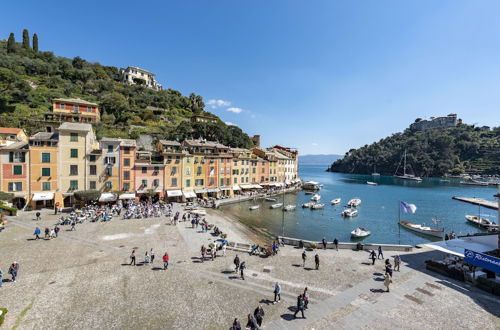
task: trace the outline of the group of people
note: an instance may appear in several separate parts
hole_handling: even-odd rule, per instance
[[[9,266],[8,273],[10,276],[11,274],[11,282],[16,282],[16,279],[19,273],[19,264],[15,261]],[[0,267],[0,289],[3,285],[3,278],[4,274],[2,269]]]
[[[261,329],[265,313],[261,305],[259,305],[254,311],[253,316],[252,314],[248,314],[248,320],[245,329],[252,330],[257,330]],[[235,318],[231,327],[230,330],[240,330],[242,329],[240,321],[236,318]]]
[[[152,265],[154,262],[155,258],[155,254],[152,248],[148,251],[146,249],[144,256],[144,260],[142,264]],[[169,256],[167,252],[165,252],[162,258],[163,265],[163,269],[166,270],[168,269],[169,261]],[[128,265],[136,265],[136,253],[135,249],[133,249],[130,255],[130,264]]]
[[[318,254],[315,254],[314,259],[315,265],[315,269],[318,270],[319,270],[320,263],[320,259]],[[303,250],[302,255],[302,263],[303,261],[302,267],[305,267],[306,262],[307,258],[307,255],[305,250]]]
[[[327,248],[328,240],[327,242],[326,237],[323,237],[322,241],[323,249],[326,249]],[[339,242],[337,238],[333,238],[335,239],[331,242],[333,243],[336,250],[338,251],[338,246]]]
[[[308,289],[307,286],[304,290],[304,292],[297,297],[297,299],[296,310],[294,314],[294,318],[296,318],[298,313],[301,312],[301,316],[305,319],[304,310],[309,308],[308,307],[309,299]]]
[[[44,232],[44,238],[45,240],[49,240],[53,238],[57,238],[59,233],[60,229],[59,225],[55,225],[52,229],[48,227],[45,227]],[[35,236],[35,240],[38,240],[42,238],[40,236],[42,232],[40,228],[38,227],[36,227],[34,232],[33,235]]]

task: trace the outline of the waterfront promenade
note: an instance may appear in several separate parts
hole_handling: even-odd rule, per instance
[[[379,259],[373,267],[366,252],[346,249],[309,251],[305,269],[300,263],[302,250],[287,246],[277,256],[265,258],[228,250],[225,257],[218,257],[213,261],[201,262],[199,250],[202,244],[208,245],[214,238],[208,233],[201,233],[185,221],[175,226],[164,218],[137,220],[121,220],[117,218],[107,223],[85,223],[77,226],[76,232],[64,226],[57,239],[32,241],[35,226],[43,227],[54,224],[55,216],[43,213],[41,222],[35,222],[33,213],[20,213],[19,217],[9,218],[10,224],[0,235],[0,267],[6,272],[8,265],[15,260],[20,263],[20,274],[17,283],[5,282],[0,295],[0,306],[9,308],[5,325],[6,329],[63,328],[78,328],[227,329],[236,316],[246,325],[246,316],[262,303],[265,312],[264,329],[329,329],[334,328],[355,329],[360,328],[373,329],[400,328],[431,329],[460,328],[475,329],[497,329],[499,325],[498,298],[463,284],[425,271],[423,261],[438,254],[425,248],[401,253],[403,264],[400,272],[395,272],[390,294],[382,291],[383,262]],[[252,239],[240,224],[209,210],[208,220],[227,232],[229,240],[251,243]],[[296,297],[307,285],[311,300],[305,319],[293,319]],[[137,248],[137,262],[142,261],[145,250],[154,249],[156,256],[154,265],[128,266],[132,248]],[[233,271],[233,259],[236,254],[247,263],[246,280],[241,280]],[[282,302],[272,305],[273,286],[276,281],[283,286]],[[166,250],[170,256],[170,268],[166,271],[161,270],[161,257]],[[320,270],[314,270],[314,253],[320,255]],[[395,253],[387,251],[385,257],[390,259]]]

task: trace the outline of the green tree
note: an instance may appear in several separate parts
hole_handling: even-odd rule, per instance
[[[10,53],[15,53],[16,49],[16,44],[15,40],[14,33],[10,33],[7,44],[7,52]]]
[[[33,49],[35,52],[38,52],[39,48],[38,47],[38,37],[36,33],[34,34],[33,35],[33,39],[32,43]]]
[[[22,44],[24,49],[30,49],[29,33],[27,29],[24,29],[23,32],[23,39]]]
[[[78,191],[74,193],[74,197],[79,201],[83,202],[87,202],[98,201],[101,195],[101,192],[97,190],[84,190],[82,191]]]

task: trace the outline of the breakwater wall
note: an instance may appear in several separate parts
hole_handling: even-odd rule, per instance
[[[218,200],[215,201],[215,208],[217,208],[221,206],[231,204],[238,203],[255,199],[260,199],[268,197],[276,196],[280,195],[284,192],[282,191],[278,191],[274,193],[266,193],[250,195],[240,195],[236,197],[229,198]],[[291,188],[293,189],[289,189],[285,190],[285,193],[291,193],[296,192],[302,190],[299,188]]]
[[[383,251],[395,251],[410,252],[413,250],[413,246],[409,245],[389,244],[363,243],[362,241],[359,242],[338,242],[338,249],[349,249],[354,250],[358,248],[358,243],[362,245],[362,250],[377,250],[378,247],[381,246]],[[323,247],[322,242],[318,241],[301,240],[301,239],[278,236],[287,245],[291,245],[297,247],[302,243],[305,248],[310,248],[315,244],[317,249],[322,249]],[[326,249],[334,249],[335,247],[332,242],[328,242]]]

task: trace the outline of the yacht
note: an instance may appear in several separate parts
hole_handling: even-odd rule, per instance
[[[411,174],[407,174],[406,171],[407,164],[406,159],[407,153],[405,148],[404,156],[402,157],[404,158],[403,173],[402,175],[397,175],[398,170],[400,165],[401,165],[401,160],[396,171],[394,175],[395,178],[399,178],[400,179],[413,181],[417,182],[421,182],[423,180],[419,177]]]
[[[357,198],[354,198],[350,200],[349,201],[347,205],[350,207],[358,207],[361,203],[361,199]]]
[[[345,217],[353,217],[358,215],[358,211],[355,209],[351,208],[347,208],[342,211],[341,215]]]
[[[277,204],[273,204],[269,207],[272,209],[280,208],[284,205],[281,203],[275,203]]]
[[[331,202],[332,205],[335,205],[340,203],[341,201],[341,199],[340,198],[336,198],[337,199],[333,199]]]
[[[322,198],[321,197],[319,194],[314,194],[311,198],[310,200],[313,201],[317,202],[318,201]]]
[[[369,236],[371,233],[371,232],[366,230],[366,229],[362,227],[359,227],[357,228],[351,232],[351,237],[354,238],[361,238]]]

